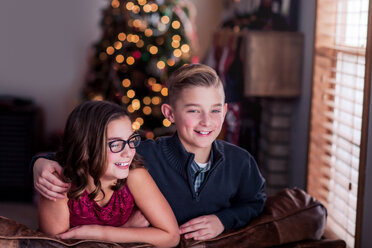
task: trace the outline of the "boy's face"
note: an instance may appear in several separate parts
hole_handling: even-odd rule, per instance
[[[163,111],[164,114],[171,122],[176,124],[178,135],[183,145],[188,152],[197,153],[200,151],[205,151],[209,152],[213,141],[217,138],[221,130],[227,109],[227,104],[224,103],[224,92],[222,86],[214,87],[216,86],[207,87],[197,86],[184,89],[175,103],[175,106],[166,106],[170,111]]]

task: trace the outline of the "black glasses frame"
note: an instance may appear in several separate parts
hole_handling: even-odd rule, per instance
[[[109,146],[111,152],[114,153],[118,153],[124,150],[126,143],[131,149],[135,149],[133,148],[138,147],[141,141],[141,136],[138,134],[134,134],[127,140],[118,139],[108,142],[108,146]],[[121,150],[115,151],[112,150],[113,143],[118,142],[118,141],[122,142],[122,145],[120,149]],[[135,140],[138,139],[138,141]]]

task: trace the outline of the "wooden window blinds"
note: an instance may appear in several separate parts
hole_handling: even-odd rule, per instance
[[[307,192],[325,204],[328,211],[327,227],[338,236],[346,241],[348,247],[355,247],[358,198],[360,183],[361,156],[364,145],[362,141],[364,126],[363,122],[365,110],[364,106],[366,99],[366,87],[369,88],[369,77],[366,70],[370,63],[367,54],[368,17],[369,9],[369,0],[318,0],[317,5],[314,53],[313,86],[312,95],[308,161]]]

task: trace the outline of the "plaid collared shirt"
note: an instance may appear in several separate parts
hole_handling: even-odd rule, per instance
[[[202,168],[194,161],[192,162],[191,167],[191,174],[193,178],[194,184],[194,189],[197,194],[199,193],[199,189],[201,185],[205,178],[206,172],[208,172],[210,170],[211,166],[211,159],[206,166],[207,167]]]

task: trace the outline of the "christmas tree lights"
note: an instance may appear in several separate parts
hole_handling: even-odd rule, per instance
[[[196,42],[192,21],[193,10],[191,4],[186,0],[159,0],[155,1],[139,0],[112,0],[110,5],[103,12],[102,26],[103,32],[101,39],[94,45],[95,51],[90,63],[91,67],[82,94],[84,99],[105,100],[113,101],[126,106],[128,111],[134,119],[133,126],[135,130],[141,129],[148,138],[166,134],[171,123],[162,116],[160,109],[161,104],[168,93],[165,83],[171,73],[182,65],[197,61],[197,58],[191,56]]]

